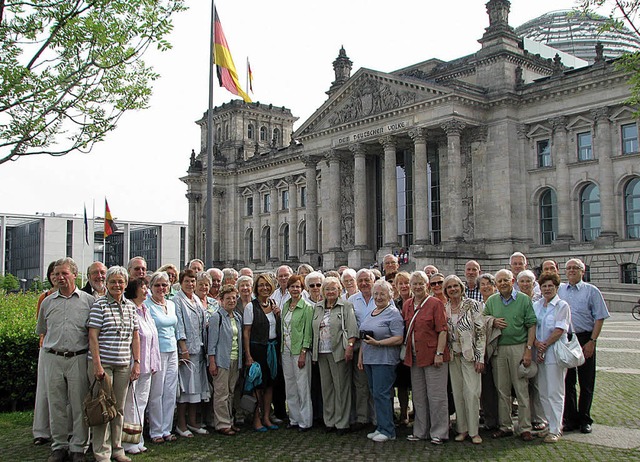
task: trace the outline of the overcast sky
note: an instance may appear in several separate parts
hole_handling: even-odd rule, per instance
[[[117,219],[158,222],[187,221],[186,185],[178,179],[186,174],[191,150],[198,152],[200,135],[195,121],[202,116],[207,106],[210,21],[210,0],[191,0],[189,10],[175,17],[174,30],[169,39],[174,49],[164,53],[152,52],[145,59],[163,76],[155,84],[149,109],[130,113],[122,118],[118,128],[88,154],[73,153],[61,158],[35,156],[0,165],[0,213],[81,213],[85,202],[90,217],[95,200],[95,214],[102,217],[104,196],[108,198],[112,215]],[[342,44],[353,63],[352,74],[362,67],[388,72],[432,58],[450,60],[479,50],[478,41],[488,24],[484,0],[433,1],[419,0],[325,0],[321,2],[294,0],[218,0],[216,5],[241,81],[244,87],[247,55],[250,59],[254,80],[252,100],[289,108],[297,118],[296,128],[326,100],[325,92],[334,79],[332,64]],[[511,0],[510,24],[515,27],[548,11],[575,7],[575,0]],[[213,100],[218,105],[235,97],[217,86]]]

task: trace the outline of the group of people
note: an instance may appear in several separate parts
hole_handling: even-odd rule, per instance
[[[595,345],[608,311],[598,288],[583,281],[584,263],[577,258],[565,262],[567,282],[561,284],[558,264],[551,260],[544,262],[539,279],[527,268],[526,257],[518,251],[511,256],[509,268],[483,274],[477,261],[466,262],[464,277],[441,274],[433,264],[412,273],[401,271],[395,255],[385,255],[382,274],[375,269],[341,268],[323,273],[303,263],[295,272],[285,264],[272,273],[253,274],[252,269],[205,269],[203,261],[194,258],[182,272],[169,263],[150,274],[143,257],[133,257],[125,268],[95,262],[88,268],[88,284],[80,290],[75,284],[79,269],[70,257],[51,263],[47,272],[52,288],[39,299],[37,330],[41,340],[33,431],[35,444],[51,443],[50,462],[84,460],[90,436],[96,461],[130,461],[129,455],[147,451],[143,437],[136,443],[122,442],[123,422],[147,425],[151,443],[160,444],[210,433],[208,428],[233,437],[246,419],[256,433],[277,430],[283,425],[306,433],[320,419],[326,431],[341,435],[373,425],[368,438],[379,443],[396,439],[396,425],[408,425],[410,396],[413,403],[413,426],[408,441],[428,440],[437,446],[450,438],[450,417],[455,411],[455,441],[481,444],[480,415],[494,438],[513,435],[514,391],[518,412],[517,433],[527,442],[537,433],[546,442],[557,442],[563,431],[591,432],[590,410],[595,380]],[[107,376],[111,377],[118,415],[107,424],[86,428],[81,404],[91,384]],[[566,341],[576,334],[587,359],[582,367],[568,370],[556,363],[554,343]],[[396,389],[400,408],[399,418],[393,414]],[[580,381],[580,400],[576,394],[576,381]]]

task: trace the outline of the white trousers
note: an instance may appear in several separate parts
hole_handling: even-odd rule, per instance
[[[465,360],[461,355],[452,355],[449,365],[449,371],[456,412],[456,423],[458,433],[467,433],[471,436],[475,436],[479,434],[478,430],[479,424],[479,404],[481,392],[481,374],[477,373],[475,369],[475,362]]]
[[[562,427],[562,419],[564,406],[565,390],[565,378],[567,369],[555,364],[543,364],[538,364],[538,371],[537,376],[540,401],[546,417],[549,423],[549,432],[555,434],[559,434]]]
[[[150,393],[148,406],[149,434],[151,438],[165,437],[171,434],[177,394],[178,384],[178,360],[177,351],[161,353],[161,367],[159,371],[152,375]]]
[[[139,376],[138,380],[134,381],[128,390],[124,410],[124,423],[138,423],[142,425],[144,434],[144,426],[145,412],[149,399],[152,376],[150,372]],[[144,446],[144,441],[143,434],[141,434],[139,443],[135,444],[122,442],[122,445],[125,451],[135,450],[136,446],[140,451]]]
[[[286,349],[282,354],[282,366],[285,383],[286,401],[289,411],[290,423],[293,425],[298,425],[303,428],[310,428],[313,423],[313,411],[311,397],[311,360],[309,354],[305,352],[306,358],[305,365],[302,369],[298,367],[298,363],[299,355],[294,355]]]

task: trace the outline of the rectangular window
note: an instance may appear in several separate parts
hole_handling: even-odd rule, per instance
[[[577,142],[578,160],[582,161],[593,160],[592,145],[592,137],[591,132],[586,132],[582,133],[577,133]]]
[[[627,154],[638,153],[638,132],[636,123],[631,123],[633,124],[621,125],[622,145],[622,153]]]
[[[269,213],[271,210],[270,195],[269,193],[265,193],[263,197],[263,213]]]
[[[71,257],[73,257],[73,220],[67,220],[66,227],[66,256]]]
[[[300,189],[300,206],[302,207],[306,207],[306,186],[302,186]]]
[[[621,265],[621,282],[627,284],[638,284],[637,265],[634,263],[626,263]]]
[[[252,216],[253,214],[253,197],[247,197],[246,200],[246,216]]]
[[[545,139],[537,142],[537,151],[538,167],[540,168],[547,167],[551,167],[551,160],[550,143],[550,139]]]
[[[289,191],[284,189],[281,193],[281,209],[284,210],[288,210],[289,208]]]

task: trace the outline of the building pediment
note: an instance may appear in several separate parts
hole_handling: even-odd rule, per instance
[[[396,110],[421,102],[439,98],[453,91],[435,84],[421,82],[367,69],[361,69],[322,105],[297,131],[296,137],[302,138],[313,133],[372,118],[384,113]]]

